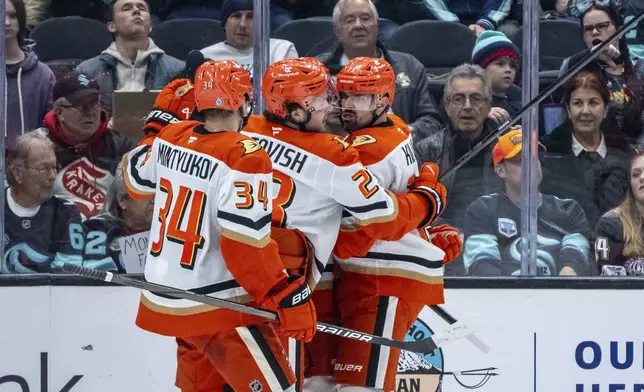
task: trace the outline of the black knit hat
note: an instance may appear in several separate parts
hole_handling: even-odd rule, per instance
[[[248,10],[253,11],[254,7],[253,4],[253,0],[224,0],[224,1],[221,7],[221,23],[223,28],[225,28],[226,23],[231,14],[237,11],[241,11]]]

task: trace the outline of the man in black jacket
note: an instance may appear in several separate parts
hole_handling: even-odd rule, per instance
[[[429,91],[425,68],[418,60],[409,54],[387,50],[378,40],[378,14],[374,5],[368,0],[340,0],[335,6],[333,14],[334,28],[340,43],[329,52],[317,57],[335,74],[353,58],[362,56],[383,58],[391,64],[396,74],[396,91],[392,111],[406,122],[411,129],[414,141],[420,140],[433,136],[433,140],[439,141],[443,138],[435,136],[442,132],[444,126]],[[433,145],[435,151],[440,151],[441,145]],[[426,162],[422,161],[419,166]]]
[[[484,70],[476,65],[464,64],[457,67],[448,75],[444,92],[444,102],[449,122],[448,126],[437,135],[441,140],[436,140],[434,135],[414,142],[414,147],[418,161],[432,160],[439,165],[441,173],[445,173],[477,144],[495,130],[487,118],[491,109],[492,93],[490,83]],[[501,190],[502,183],[494,173],[490,147],[483,150],[474,156],[452,175],[444,179],[444,184],[448,191],[448,202],[441,218],[454,227],[462,228],[462,220],[467,206],[479,196]],[[440,150],[436,150],[435,145],[443,146]]]

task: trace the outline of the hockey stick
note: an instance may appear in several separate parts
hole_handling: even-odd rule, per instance
[[[277,321],[278,317],[276,313],[234,302],[167,286],[156,284],[122,276],[111,272],[101,271],[65,263],[63,270],[69,273],[81,275],[93,279],[146,290],[196,302],[216,307],[228,309],[268,319]],[[456,324],[429,338],[417,341],[399,341],[373,335],[334,325],[318,322],[317,331],[367,343],[391,347],[407,351],[426,354],[432,352],[447,343],[465,337],[478,329],[462,323]]]
[[[431,305],[430,308],[440,317],[450,325],[454,325],[458,323],[458,320],[453,317],[452,315],[439,305]],[[477,348],[481,351],[486,354],[488,353],[490,349],[488,345],[479,338],[473,333],[466,336],[467,340],[471,343]]]
[[[635,27],[640,21],[644,19],[644,11],[642,11],[628,23],[623,26],[603,42],[594,50],[553,84],[535,97],[527,104],[521,108],[515,116],[500,126],[471,149],[464,155],[448,170],[440,175],[440,179],[442,180],[453,174],[466,163],[495,140],[503,133],[508,130],[520,120],[523,115],[537,105],[553,92],[561,86],[593,60],[615,39],[622,36],[629,30]],[[630,62],[630,59],[625,60]]]

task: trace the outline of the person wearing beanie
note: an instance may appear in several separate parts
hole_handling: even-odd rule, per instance
[[[226,40],[207,47],[201,50],[205,58],[209,60],[233,60],[239,64],[252,75],[253,71],[253,0],[224,0],[221,9],[221,23],[226,35]],[[271,38],[269,43],[270,47],[269,60],[271,64],[277,61],[285,59],[298,57],[298,54],[293,43],[286,40]]]
[[[477,38],[472,55],[472,63],[479,65],[486,71],[493,91],[493,105],[488,118],[495,121],[500,125],[507,121],[521,109],[521,90],[514,84],[520,62],[519,50],[502,32],[494,31],[485,31]]]

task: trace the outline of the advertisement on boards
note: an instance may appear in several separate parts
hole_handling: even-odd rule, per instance
[[[492,349],[486,355],[465,339],[450,343],[435,352],[420,355],[404,352],[401,356],[396,387],[398,392],[455,392],[473,390],[484,392],[644,392],[644,317],[636,304],[644,302],[644,293],[639,290],[511,290],[460,289],[447,291],[445,308],[461,321],[474,320],[483,327],[476,335]],[[93,392],[112,391],[135,392],[176,392],[174,381],[176,363],[175,340],[141,331],[134,324],[140,294],[137,289],[113,287],[33,286],[29,287],[0,287],[0,392]],[[447,327],[446,323],[426,307],[408,333],[407,340],[423,339]]]

